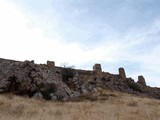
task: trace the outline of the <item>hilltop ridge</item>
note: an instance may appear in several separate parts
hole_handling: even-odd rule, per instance
[[[75,99],[73,98],[79,97],[83,95],[92,93],[97,91],[98,88],[115,91],[118,91],[126,93],[133,94],[140,96],[148,97],[153,98],[160,99],[160,88],[152,87],[146,85],[145,79],[142,75],[138,76],[138,81],[136,82],[131,78],[126,77],[124,68],[118,68],[119,74],[112,74],[108,72],[102,72],[101,64],[95,64],[92,71],[81,70],[70,68],[59,67],[55,66],[55,61],[49,61],[45,64],[35,64],[34,61],[23,61],[25,62],[4,59],[0,58],[0,93],[13,93],[17,95],[26,95],[30,97],[39,98],[43,98],[47,100],[61,100],[65,101]]]

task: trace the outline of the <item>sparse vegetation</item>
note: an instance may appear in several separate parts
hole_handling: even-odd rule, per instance
[[[31,99],[17,96],[10,94],[0,95],[0,119],[3,120],[16,120],[14,119],[23,120],[29,120],[27,119],[36,120],[45,120],[43,119],[50,120],[159,120],[160,116],[160,102],[159,100],[144,98],[137,97],[129,94],[114,92],[102,90],[95,93],[85,95],[79,98],[80,102],[79,101],[73,102],[60,102]],[[97,98],[93,100],[92,99],[92,98]]]
[[[137,91],[141,92],[140,86],[136,83],[132,83],[128,86],[135,91]]]
[[[51,98],[50,94],[55,92],[56,91],[52,88],[54,87],[48,87],[46,88],[42,90],[41,89],[42,96],[43,94],[44,99],[48,100],[52,99]]]
[[[63,82],[67,83],[69,78],[73,78],[75,74],[74,68],[73,70],[72,67],[68,67],[70,68],[63,68],[62,73],[62,78]]]
[[[56,67],[51,62],[46,65],[38,65],[31,62],[15,62],[8,60],[3,60],[0,71],[2,71],[1,87],[0,89],[1,93],[6,93],[0,95],[0,120],[29,120],[27,119],[36,120],[99,120],[158,120],[160,117],[160,101],[152,99],[144,98],[145,95],[146,97],[159,98],[160,94],[159,89],[146,86],[140,83],[133,82],[134,80],[126,78],[121,74],[117,75],[98,71],[101,69],[93,69],[97,71],[89,71],[72,69],[72,67],[68,67],[64,66],[64,68]],[[143,96],[143,98],[137,97],[136,98],[133,94]],[[127,94],[118,92],[119,91],[130,93],[134,93],[132,94]],[[37,97],[44,98],[43,100],[39,99],[32,99]],[[15,96],[15,94],[23,95],[23,97]],[[52,98],[52,101],[46,101]],[[32,97],[34,98],[30,99],[27,97]],[[128,86],[128,83],[132,83]],[[59,99],[56,102],[55,99]],[[109,91],[109,89],[113,91]]]
[[[133,100],[132,98],[127,105],[133,107],[137,107],[138,106],[138,102]]]

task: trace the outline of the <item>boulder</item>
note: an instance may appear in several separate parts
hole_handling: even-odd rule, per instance
[[[51,100],[57,100],[57,96],[53,93],[50,94]]]
[[[43,97],[43,95],[39,92],[38,92],[34,94],[33,97],[34,98],[38,98],[42,99]]]
[[[126,78],[126,76],[124,68],[119,68],[119,73],[118,75],[107,73],[109,72],[102,72],[102,69],[100,64],[95,64],[93,67],[93,71],[79,70],[68,68],[55,67],[55,63],[52,61],[47,61],[47,65],[43,64],[35,64],[34,61],[25,61],[23,62],[15,61],[0,59],[0,93],[6,93],[8,92],[20,95],[27,95],[30,97],[38,98],[42,98],[48,100],[52,99],[53,100],[63,100],[65,101],[71,98],[77,97],[90,92],[97,92],[97,87],[100,87],[104,89],[109,89],[115,91],[120,91],[135,94],[145,95],[159,99],[160,99],[160,89],[147,86],[146,85],[145,78],[142,76],[138,76],[138,80],[136,84],[132,78]]]
[[[83,94],[87,94],[89,92],[85,89],[82,89],[81,92]]]
[[[4,79],[2,80],[0,80],[0,93],[8,92],[8,88],[10,84],[10,82]]]

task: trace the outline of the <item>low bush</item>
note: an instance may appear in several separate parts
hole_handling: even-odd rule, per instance
[[[67,83],[69,78],[73,78],[75,74],[74,70],[71,68],[63,68],[62,73],[62,78],[63,82]]]
[[[43,88],[45,89],[41,90],[42,96],[43,94],[44,99],[48,100],[52,99],[51,98],[50,94],[55,92],[55,90],[51,87],[46,87],[48,88]]]
[[[132,83],[128,86],[135,91],[137,91],[141,92],[140,86],[136,83]]]

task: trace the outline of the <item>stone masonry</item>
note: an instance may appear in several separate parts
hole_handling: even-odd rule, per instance
[[[47,61],[47,66],[50,68],[54,68],[55,66],[55,62],[53,61]]]
[[[126,76],[124,68],[119,68],[119,75],[124,79],[126,79]]]
[[[93,67],[93,71],[100,72],[102,72],[101,64],[95,64]]]
[[[137,83],[142,84],[140,85],[146,86],[145,78],[141,75],[137,77],[139,78],[138,79]]]
[[[135,94],[141,96],[145,96],[153,98],[160,99],[160,88],[151,87],[146,85],[145,78],[142,76],[138,76],[138,82],[136,82],[131,78],[126,78],[126,76],[124,68],[119,68],[119,74],[112,74],[108,72],[102,72],[101,64],[95,64],[93,67],[93,71],[67,68],[55,66],[55,62],[51,61],[47,61],[47,64],[36,64],[32,61],[23,61],[25,62],[2,59],[0,57],[0,94],[9,93],[13,93],[18,95],[22,95],[30,97],[41,98],[48,100],[62,100],[64,101],[74,99],[75,97],[79,97],[84,94],[91,94],[99,88],[107,89],[111,90],[124,92],[126,93]]]

